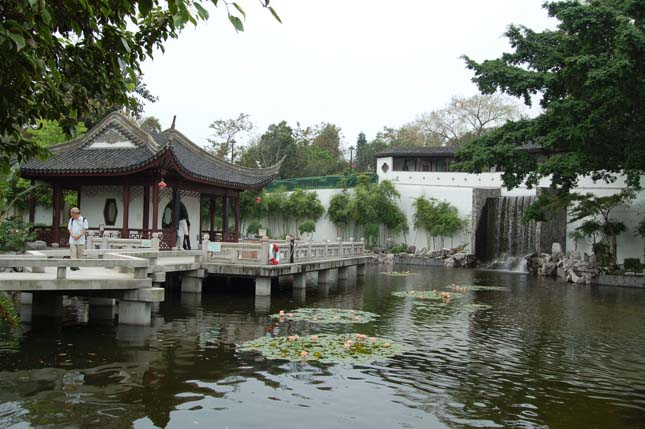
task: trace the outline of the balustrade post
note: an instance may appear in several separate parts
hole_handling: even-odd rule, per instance
[[[152,233],[151,245],[151,249],[155,251],[159,251],[160,247],[160,244],[159,233],[155,232],[156,233]]]
[[[109,232],[105,231],[103,234],[101,246],[101,249],[109,249]]]
[[[93,231],[89,231],[87,232],[86,243],[86,248],[89,249],[93,249],[94,247],[93,248],[94,243],[93,242],[94,233]]]
[[[261,244],[259,258],[259,263],[264,265],[265,264],[269,264],[269,244],[268,237],[264,236],[261,240]]]
[[[342,246],[342,237],[337,237],[338,247],[338,257],[341,258],[343,257]]]
[[[328,240],[326,240],[325,243],[324,253],[324,257],[327,258],[330,256],[329,253],[329,245],[330,241]]]
[[[206,232],[203,237],[202,244],[201,243],[202,258],[203,262],[208,260],[208,250],[210,235]]]
[[[312,241],[310,240],[308,244],[308,247],[307,260],[311,260],[313,259],[312,254]]]
[[[350,237],[351,249],[351,255],[354,256],[355,252],[355,247],[354,238],[352,237]]]

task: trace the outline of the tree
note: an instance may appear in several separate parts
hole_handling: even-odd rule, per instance
[[[452,237],[464,229],[467,224],[467,220],[459,216],[457,208],[446,201],[442,201],[432,198],[428,199],[422,196],[415,199],[413,205],[414,209],[413,222],[415,229],[420,229],[425,231],[428,248],[431,248],[430,241],[432,239],[432,248],[435,248],[435,238],[439,237],[441,240],[441,248],[444,248],[444,239],[447,237]]]
[[[207,19],[209,15],[202,0],[173,0],[166,3],[159,0],[141,0],[134,2],[118,0],[52,1],[14,0],[0,2],[0,63],[3,67],[0,88],[0,168],[6,172],[13,157],[19,162],[34,157],[47,155],[47,150],[26,137],[23,130],[36,124],[37,120],[57,120],[68,135],[72,135],[78,119],[93,112],[93,102],[99,100],[107,106],[122,106],[131,111],[136,111],[140,104],[135,94],[141,71],[141,64],[147,59],[170,38],[176,38],[185,25]],[[244,31],[243,21],[235,14],[245,17],[242,9],[233,2],[236,12],[225,2],[229,20],[237,31]],[[268,0],[260,1],[279,21]]]
[[[645,103],[645,3],[641,0],[591,0],[586,2],[568,1],[548,3],[544,6],[550,16],[560,20],[557,29],[538,32],[519,26],[512,25],[506,33],[514,50],[496,59],[479,62],[465,56],[466,66],[476,74],[473,80],[486,95],[499,91],[515,97],[522,97],[527,105],[531,105],[531,96],[539,95],[543,112],[535,118],[511,121],[464,146],[459,154],[463,162],[458,166],[472,172],[482,172],[494,164],[504,167],[503,181],[510,189],[524,182],[529,186],[536,186],[541,178],[550,177],[552,188],[559,190],[556,195],[563,206],[569,203],[568,191],[575,187],[580,176],[587,175],[596,180],[613,181],[618,174],[624,174],[630,188],[640,189],[640,175],[645,163]],[[528,143],[539,143],[547,157],[540,161],[516,149]],[[540,209],[549,197],[541,197],[531,215],[538,220],[546,218],[546,211]]]
[[[628,188],[619,193],[608,196],[598,197],[591,194],[575,196],[576,205],[572,208],[571,213],[570,222],[582,221],[581,225],[575,229],[581,231],[584,235],[593,237],[593,251],[602,264],[604,261],[614,268],[617,264],[617,236],[626,230],[625,224],[612,218],[611,214],[614,209],[629,202],[635,198],[635,192]],[[599,235],[600,240],[596,240]]]
[[[368,143],[365,134],[362,132],[360,132],[357,139],[356,146],[356,158],[355,162],[356,166],[356,170],[360,172],[367,172],[370,162],[370,160],[367,155],[367,150]]]
[[[139,124],[139,127],[143,130],[150,133],[156,133],[158,134],[162,132],[162,128],[159,119],[153,116],[144,118]]]
[[[238,141],[241,134],[249,133],[253,130],[254,125],[250,120],[248,114],[240,113],[236,118],[230,119],[219,119],[210,124],[209,128],[213,129],[213,138],[207,139],[211,146],[210,151],[216,156],[222,159],[226,159],[230,154],[230,162],[234,163],[236,158],[235,145]]]
[[[298,177],[300,169],[302,164],[298,158],[299,153],[294,136],[292,128],[284,121],[279,123],[270,125],[265,133],[261,136],[259,140],[248,147],[240,157],[240,164],[250,167],[268,167],[277,163],[284,158],[283,162],[280,169],[280,178],[285,178]]]
[[[337,227],[337,236],[345,238],[347,232],[349,223],[351,221],[350,206],[351,198],[346,189],[340,193],[336,194],[331,197],[328,209],[327,210],[327,217]]]
[[[421,115],[414,123],[428,136],[428,141],[432,141],[435,145],[457,145],[480,137],[488,130],[499,127],[508,121],[519,118],[520,113],[519,105],[510,98],[498,94],[484,95],[478,94],[470,97],[453,96],[449,104],[442,109]]]
[[[42,147],[50,146],[63,143],[68,140],[68,136],[57,121],[43,120],[38,120],[34,126],[26,128],[23,132],[25,138]],[[75,136],[79,137],[87,132],[87,128],[83,122],[77,122],[74,131]]]

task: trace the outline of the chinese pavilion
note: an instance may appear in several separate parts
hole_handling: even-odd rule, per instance
[[[29,222],[41,224],[43,219],[51,219],[51,227],[38,227],[39,238],[48,243],[67,244],[67,213],[63,213],[63,191],[75,191],[78,196],[78,205],[92,230],[123,238],[150,238],[153,232],[159,233],[163,249],[175,246],[178,218],[175,214],[185,211],[191,224],[190,235],[192,241],[200,239],[202,234],[208,232],[212,240],[238,242],[240,225],[240,192],[244,190],[259,190],[271,182],[278,174],[280,163],[268,168],[246,168],[234,165],[213,156],[173,128],[157,133],[146,132],[121,113],[113,112],[80,138],[50,148],[52,156],[45,160],[32,159],[21,166],[21,177],[50,184],[53,192],[53,210],[37,206],[35,195],[30,201]]]

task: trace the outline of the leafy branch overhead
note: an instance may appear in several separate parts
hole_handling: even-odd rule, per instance
[[[536,186],[541,178],[550,176],[553,188],[559,188],[562,198],[576,186],[580,175],[587,175],[597,180],[613,181],[621,172],[625,174],[628,186],[639,190],[641,173],[645,166],[645,103],[645,0],[592,0],[587,2],[569,1],[545,3],[548,14],[560,21],[556,29],[539,32],[520,26],[511,26],[506,34],[514,51],[495,59],[479,62],[465,55],[466,66],[475,72],[473,80],[484,94],[500,92],[523,99],[530,106],[533,97],[539,97],[543,112],[535,118],[512,121],[464,146],[460,153],[463,162],[459,167],[472,172],[482,172],[496,165],[503,168],[505,185],[515,187],[525,181],[530,186]],[[515,148],[529,143],[537,143],[545,150],[545,159],[532,158]]]
[[[142,0],[135,2],[124,0],[67,0],[55,1],[12,0],[0,2],[0,61],[3,66],[0,82],[0,168],[7,170],[11,158],[20,161],[37,156],[45,156],[48,151],[24,135],[23,130],[27,127],[34,126],[38,120],[57,120],[68,135],[73,135],[78,119],[93,113],[93,100],[102,100],[105,104],[121,106],[131,111],[137,111],[138,103],[135,92],[141,73],[141,65],[147,58],[152,58],[158,49],[163,52],[166,40],[177,37],[186,24],[196,24],[209,18],[208,3],[218,6],[219,1],[183,0]],[[231,22],[237,31],[243,31],[244,10],[236,3],[223,2]],[[262,0],[260,4],[279,20],[268,0]]]

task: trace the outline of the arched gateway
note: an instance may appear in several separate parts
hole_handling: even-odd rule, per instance
[[[177,217],[173,215],[173,225],[161,224],[165,209],[169,205],[177,211],[181,205],[185,206],[191,221],[191,237],[195,238],[198,233],[209,232],[212,240],[235,242],[239,237],[239,193],[243,190],[259,190],[268,184],[277,176],[280,164],[260,169],[243,168],[214,157],[173,128],[159,134],[145,132],[124,115],[114,111],[79,139],[51,147],[52,156],[46,160],[30,160],[21,166],[21,174],[23,178],[50,183],[53,191],[52,225],[57,227],[39,228],[39,238],[48,243],[67,244],[67,215],[63,212],[63,190],[78,191],[80,209],[88,221],[91,230],[102,230],[123,238],[150,238],[153,232],[160,233],[163,249],[175,246]],[[34,196],[30,209],[30,222],[35,221],[36,201]],[[202,205],[208,206],[208,221],[201,221]],[[199,231],[201,224],[207,229]]]

